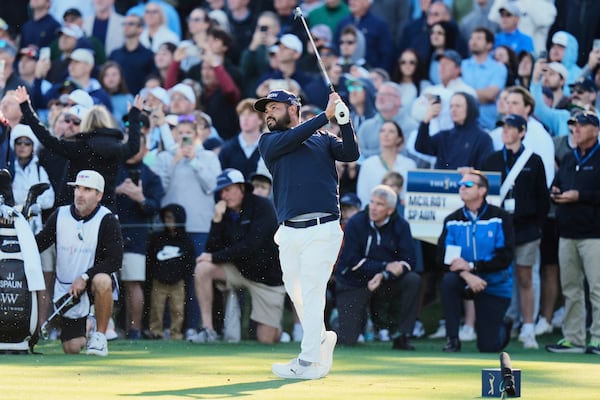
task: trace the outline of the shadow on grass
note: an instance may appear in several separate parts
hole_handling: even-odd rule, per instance
[[[124,397],[151,397],[170,396],[196,398],[200,398],[204,396],[213,396],[218,395],[224,397],[233,397],[250,396],[256,394],[253,392],[271,389],[277,389],[289,385],[302,382],[299,380],[290,380],[279,379],[275,380],[240,383],[236,383],[229,385],[223,385],[191,388],[185,389],[141,392],[136,394],[123,394]]]

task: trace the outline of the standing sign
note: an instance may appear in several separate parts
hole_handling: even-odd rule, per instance
[[[464,205],[458,194],[459,189],[458,184],[462,176],[455,170],[423,170],[408,171],[407,178],[407,191],[405,197],[405,205],[404,218],[409,222],[412,234],[414,238],[431,243],[436,244],[443,228],[443,221],[447,215]],[[499,205],[499,192],[501,184],[501,174],[497,172],[484,172],[489,181],[489,188],[487,200],[490,204]]]

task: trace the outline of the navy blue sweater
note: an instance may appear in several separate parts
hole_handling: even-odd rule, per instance
[[[353,287],[365,287],[375,274],[385,271],[386,264],[395,261],[405,261],[413,268],[415,259],[413,240],[408,222],[396,213],[391,215],[389,221],[380,227],[376,227],[369,219],[368,210],[364,210],[353,216],[347,223],[344,230],[344,242],[336,269],[336,282]],[[364,259],[365,260],[360,267],[353,271],[351,270]],[[395,279],[394,274],[388,274],[388,279]]]
[[[358,144],[351,124],[341,125],[342,140],[325,131],[316,131],[328,122],[324,112],[289,130],[264,133],[260,138],[259,149],[267,167],[273,176],[274,201],[279,223],[299,215],[314,212],[321,212],[339,215],[338,192],[338,178],[335,166],[335,161],[351,162],[357,160],[359,156]]]
[[[560,237],[572,239],[595,238],[600,238],[600,148],[586,162],[579,166],[579,171],[576,170],[578,162],[573,152],[568,153],[563,159],[552,186],[556,186],[563,192],[570,190],[579,190],[579,198],[577,202],[558,204],[556,213]],[[585,160],[585,155],[580,157]]]

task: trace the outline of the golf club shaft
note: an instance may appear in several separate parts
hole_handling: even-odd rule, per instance
[[[73,294],[69,296],[69,298],[60,305],[48,318],[42,325],[40,329],[40,332],[42,336],[42,338],[47,339],[48,335],[47,330],[47,326],[52,320],[58,316],[65,307],[72,302],[75,296]]]
[[[315,54],[320,68],[327,85],[329,88],[331,93],[335,93],[335,90],[320,56],[319,52],[313,39],[306,21],[300,8],[301,7],[296,7],[295,12],[295,16],[300,18],[306,32]]]

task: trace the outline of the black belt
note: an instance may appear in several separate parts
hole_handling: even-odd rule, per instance
[[[295,228],[306,228],[340,219],[335,215],[329,215],[323,217],[302,221],[292,221],[288,220],[283,222],[284,226]]]

